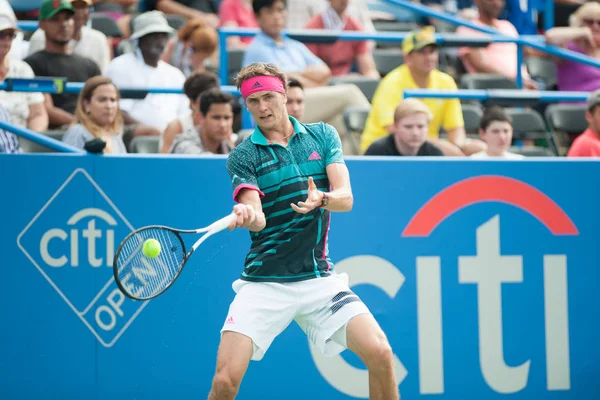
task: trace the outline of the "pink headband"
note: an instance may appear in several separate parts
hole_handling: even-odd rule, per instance
[[[265,91],[273,91],[281,93],[285,93],[283,82],[278,78],[274,76],[258,76],[251,78],[244,81],[241,86],[241,93],[243,98],[245,99],[249,96],[255,93]]]

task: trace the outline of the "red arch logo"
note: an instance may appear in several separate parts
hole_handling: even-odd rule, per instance
[[[515,179],[498,176],[484,176],[466,179],[450,186],[438,193],[418,210],[404,230],[401,236],[410,237],[428,237],[438,225],[451,215],[463,208],[480,202],[502,202],[523,209],[538,219],[551,232],[555,235],[575,235],[579,233],[577,228],[567,214],[549,197],[534,187]]]

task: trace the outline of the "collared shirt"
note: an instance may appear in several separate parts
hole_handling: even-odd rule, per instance
[[[174,139],[171,148],[169,149],[169,153],[176,154],[195,154],[199,155],[220,154],[229,154],[234,146],[230,141],[225,141],[221,142],[216,153],[208,151],[204,146],[200,137],[200,133],[194,128],[186,130],[181,134],[177,135]]]
[[[388,134],[386,127],[394,123],[394,114],[397,106],[403,98],[403,91],[407,89],[419,89],[418,85],[414,81],[407,65],[401,65],[389,73],[381,80],[375,92],[372,102],[372,107],[365,125],[365,129],[361,138],[361,150],[365,151],[372,142]],[[464,122],[459,99],[420,99],[431,111],[433,118],[429,125],[428,137],[432,139],[438,138],[441,126],[447,131],[464,126]],[[431,72],[427,89],[458,90],[453,78],[449,75],[436,69]]]
[[[296,40],[283,36],[283,43],[279,43],[274,40],[262,32],[256,35],[254,39],[248,47],[243,58],[243,67],[258,62],[272,63],[278,65],[280,69],[286,72],[301,72],[306,70],[308,66],[322,64],[324,63],[308,49],[306,45]]]
[[[600,139],[596,133],[589,128],[585,131],[575,139],[568,152],[567,157],[600,157]]]
[[[257,126],[252,135],[237,146],[229,155],[227,164],[235,199],[242,189],[256,190],[260,194],[267,225],[261,232],[250,232],[252,242],[240,280],[271,282],[292,282],[328,276],[334,269],[328,254],[328,236],[330,212],[320,207],[306,214],[296,213],[289,204],[307,200],[308,178],[312,177],[318,189],[324,191],[329,190],[329,182],[325,168],[332,163],[344,163],[339,135],[333,127],[324,123],[302,124],[290,116],[294,131],[287,146],[269,143]]]
[[[19,142],[17,136],[12,133],[7,131],[3,129],[0,129],[0,153],[7,153],[18,154],[22,152],[20,148]],[[0,121],[11,123],[11,118],[8,112],[4,108],[0,106]]]

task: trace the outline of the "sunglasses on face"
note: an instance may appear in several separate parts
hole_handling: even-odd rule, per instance
[[[600,19],[591,19],[585,18],[587,19],[582,19],[583,24],[586,25],[591,26],[596,25],[600,27]]]
[[[17,35],[17,33],[13,30],[2,30],[4,31],[0,31],[0,39],[11,38],[9,39],[14,39]]]

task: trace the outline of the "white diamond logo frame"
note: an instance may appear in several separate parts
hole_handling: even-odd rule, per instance
[[[102,288],[93,298],[83,311],[78,310],[77,308],[56,283],[49,277],[40,264],[23,245],[21,241],[24,236],[46,210],[72,181],[80,174],[90,183],[127,227],[131,231],[135,230],[129,222],[100,187],[89,174],[86,170],[79,168],[72,173],[31,220],[17,237],[17,245],[26,256],[52,287],[104,347],[109,348],[114,345],[142,311],[149,303],[149,301],[139,302],[125,298],[121,300],[140,304],[139,306],[125,322],[114,336],[108,340],[102,337],[99,331],[85,318],[87,314],[111,286],[116,287],[112,273],[110,278]],[[122,313],[118,309],[117,313]]]

